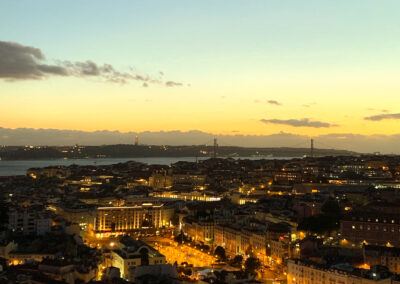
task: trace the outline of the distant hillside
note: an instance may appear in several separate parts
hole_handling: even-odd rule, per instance
[[[124,158],[147,157],[211,157],[213,153],[213,147],[204,145],[190,146],[180,146],[126,145],[89,146],[59,147],[12,147],[12,146],[0,148],[0,157],[5,160],[15,160],[56,159],[61,159],[66,158],[70,159],[77,158]],[[310,149],[306,148],[291,148],[287,147],[273,148],[252,148],[228,146],[219,146],[217,152],[218,157],[258,157],[262,158],[285,157],[301,157],[310,155]],[[314,149],[314,156],[328,156],[351,155],[356,155],[359,153],[345,150],[321,149]]]
[[[308,148],[310,144],[310,136],[283,132],[269,134],[249,135],[237,133],[227,134],[216,134],[197,130],[183,131],[154,131],[132,132],[108,131],[108,130],[88,132],[88,131],[53,129],[7,128],[0,127],[0,146],[14,146],[37,145],[57,146],[88,145],[98,146],[105,145],[133,144],[137,135],[141,145],[169,145],[173,146],[186,145],[212,145],[214,137],[218,139],[218,144],[226,146],[270,148],[289,147],[295,147]],[[344,149],[361,153],[370,153],[379,152],[383,154],[387,154],[400,153],[400,134],[388,135],[365,135],[350,133],[340,133],[318,134],[313,135],[314,143],[316,148],[333,149]]]

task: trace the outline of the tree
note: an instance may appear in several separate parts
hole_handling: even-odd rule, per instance
[[[337,201],[331,198],[327,200],[326,200],[324,204],[322,205],[321,210],[324,215],[333,216],[335,216],[336,217],[341,215],[341,210],[339,205]]]
[[[182,231],[181,231],[179,235],[175,236],[174,240],[179,243],[181,244],[186,241],[187,241],[187,238]]]
[[[202,245],[201,248],[202,249],[205,251],[209,251],[210,249],[211,248],[207,245]]]
[[[310,217],[306,218],[299,224],[298,229],[301,230],[317,234],[323,234],[327,233],[329,234],[334,231],[338,230],[340,227],[341,210],[337,201],[330,198],[325,202],[321,208],[322,214],[315,215]]]
[[[220,246],[217,246],[214,253],[219,259],[224,260],[226,259],[226,253],[224,248]]]
[[[231,262],[231,265],[235,267],[241,267],[243,262],[243,256],[239,255],[236,255]]]
[[[245,268],[246,272],[254,274],[255,271],[261,267],[261,263],[258,258],[252,257],[248,257],[250,258],[247,258],[244,265],[245,265]]]
[[[253,256],[253,250],[252,245],[249,245],[246,250],[245,253],[247,256]]]
[[[340,228],[339,224],[340,224],[339,219],[333,216],[331,216],[323,214],[319,214],[319,215],[312,216],[304,219],[298,226],[298,230],[305,231],[312,233],[318,234],[331,233],[331,232],[339,229]]]

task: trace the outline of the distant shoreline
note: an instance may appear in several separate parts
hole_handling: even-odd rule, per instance
[[[54,146],[7,146],[0,149],[0,158],[3,160],[39,160],[62,159],[87,159],[110,158],[150,158],[154,157],[158,158],[162,157],[169,158],[190,157],[209,158],[214,156],[214,151],[217,152],[216,156],[225,158],[232,157],[236,158],[245,157],[252,157],[262,159],[269,159],[285,157],[302,157],[311,155],[311,149],[307,148],[290,148],[286,147],[274,148],[251,148],[232,146],[218,146],[215,150],[214,146],[200,145],[187,146],[147,145],[122,145],[86,146],[66,146],[62,147]],[[345,150],[325,149],[313,149],[313,154],[315,157],[324,156],[342,156],[359,155],[359,153]]]
[[[35,158],[27,159],[29,158],[13,159],[0,159],[0,162],[5,161],[63,161],[86,160],[95,160],[116,159],[129,159],[133,160],[138,159],[149,159],[153,158],[156,159],[160,158],[171,159],[189,158],[203,160],[212,158],[208,156],[197,156],[199,157],[191,156],[136,156],[134,157],[85,157],[63,158],[48,158],[44,157],[42,158]],[[260,159],[269,160],[273,160],[292,159],[303,158],[305,157],[297,156],[290,157],[282,156],[250,156],[252,157],[246,156],[218,156],[217,158],[225,159],[229,158],[238,159],[247,159],[256,160]]]

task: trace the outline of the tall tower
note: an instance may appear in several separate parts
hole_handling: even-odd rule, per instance
[[[135,137],[135,146],[138,146],[139,144],[139,139],[137,134]]]
[[[218,146],[217,142],[217,138],[215,136],[214,140],[213,151],[213,158],[217,158],[217,150]]]
[[[313,158],[314,156],[314,139],[311,139],[310,152],[310,157]]]

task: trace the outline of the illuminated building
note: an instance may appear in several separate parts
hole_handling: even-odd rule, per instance
[[[165,171],[161,171],[163,172],[156,172],[151,175],[149,179],[149,185],[156,189],[167,188],[168,188],[172,187],[173,183],[173,179],[172,176],[167,175]]]
[[[182,221],[182,229],[185,234],[191,239],[197,242],[203,242],[210,243],[213,241],[214,235],[214,220],[196,220],[193,218],[189,217],[185,217]]]
[[[63,166],[48,166],[50,167],[40,168],[32,168],[27,170],[26,175],[34,179],[38,177],[48,177],[46,178],[55,177],[60,178],[60,179],[68,177],[71,175],[71,172],[67,167]]]
[[[299,238],[298,232],[297,229],[298,224],[297,223],[291,216],[287,216],[283,214],[273,214],[269,212],[264,212],[257,210],[255,213],[255,218],[259,220],[260,221],[269,223],[270,227],[272,223],[275,224],[288,224],[290,229],[290,240],[293,241]]]
[[[47,206],[47,209],[54,212],[70,222],[78,224],[80,228],[85,232],[87,228],[91,223],[93,226],[96,215],[96,209],[94,205],[89,205],[82,202],[71,203],[56,205],[51,205]]]
[[[383,267],[373,267],[370,269],[363,269],[355,268],[347,264],[340,264],[329,266],[313,262],[294,259],[290,259],[288,262],[287,281],[288,284],[326,284],[324,283],[334,284],[391,284],[392,282],[390,273],[388,273],[387,269]]]
[[[225,248],[226,254],[233,257],[238,254],[244,254],[246,250],[242,248],[241,235],[241,231],[240,226],[218,225],[214,229],[214,243],[221,246]]]
[[[283,170],[279,172],[277,172],[274,176],[274,181],[279,184],[287,184],[300,183],[302,180],[302,174],[299,172],[293,171]]]
[[[217,196],[217,195],[205,192],[199,191],[182,192],[174,191],[162,191],[164,192],[154,193],[153,197],[159,197],[175,199],[181,199],[185,201],[191,200],[202,201],[212,202],[215,201],[220,201],[221,197]]]
[[[25,234],[30,234],[43,235],[51,230],[52,219],[50,216],[49,212],[44,211],[35,211],[38,209],[32,208],[16,208],[9,211],[8,215],[9,219],[8,224],[10,230],[15,231],[19,231]]]
[[[157,189],[165,188],[169,188],[175,185],[189,185],[197,187],[204,186],[207,176],[198,174],[171,174],[164,171],[156,172],[151,175],[149,179],[149,185]]]
[[[53,260],[56,258],[56,254],[35,252],[21,252],[13,251],[8,254],[9,256],[9,261],[10,265],[16,265],[23,264],[27,262],[29,262],[28,263],[33,261],[40,262],[45,259],[49,259]]]
[[[345,215],[344,216],[341,221],[341,232],[342,238],[356,245],[360,245],[366,243],[373,245],[381,245],[385,246],[389,245],[398,246],[400,245],[400,220],[399,215],[400,211],[397,205],[386,203],[381,203],[379,204],[374,204],[365,206],[357,209]]]
[[[130,279],[130,270],[137,266],[146,266],[151,265],[166,264],[166,259],[164,255],[160,254],[157,250],[143,242],[139,240],[135,240],[130,237],[126,236],[119,241],[119,249],[113,250],[111,255],[112,259],[112,266],[119,268],[121,273],[121,277],[125,279]]]
[[[149,228],[161,228],[165,226],[169,227],[174,212],[174,208],[163,204],[143,203],[139,205],[115,207],[99,207],[97,211],[95,223],[95,231],[98,233],[117,233]]]
[[[290,231],[291,229],[289,225],[284,223],[268,223],[266,233],[266,237],[267,255],[271,257],[275,261],[279,263],[288,258],[290,251],[290,239],[291,241]]]
[[[265,197],[265,194],[260,196],[261,195],[250,195],[242,194],[239,192],[234,192],[230,194],[229,198],[231,201],[232,202],[236,204],[243,205],[247,203],[256,203],[261,199]]]
[[[394,247],[380,246],[368,245],[363,246],[363,250],[364,264],[370,266],[374,266],[379,265],[386,266],[392,272],[398,274],[400,273],[400,248]]]
[[[222,225],[216,225],[214,229],[214,246],[218,245],[224,247],[227,255],[232,257],[236,255],[245,255],[251,252],[255,254],[261,260],[263,260],[266,254],[265,232],[256,229],[252,230],[249,228],[244,228],[238,225],[231,225],[226,224]]]

